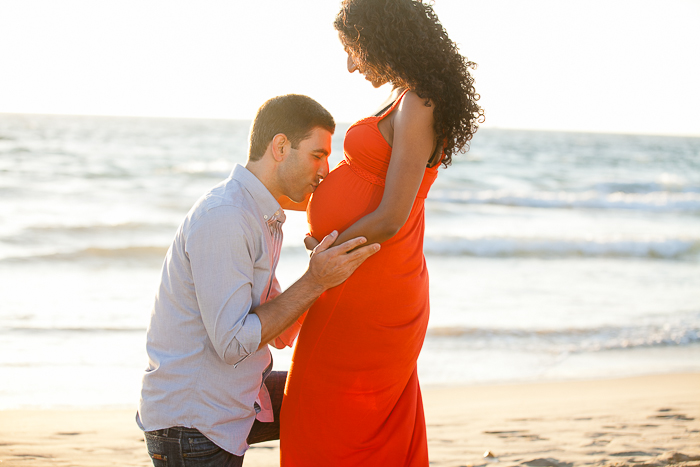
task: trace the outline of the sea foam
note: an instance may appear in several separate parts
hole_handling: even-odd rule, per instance
[[[432,201],[453,203],[474,204],[489,204],[524,207],[574,209],[578,208],[589,209],[620,209],[662,212],[684,212],[695,213],[700,212],[700,192],[677,192],[659,191],[643,193],[629,193],[623,192],[603,193],[592,190],[580,192],[560,191],[523,192],[507,190],[460,191],[456,190],[437,190],[429,196]]]
[[[665,322],[661,320],[625,326],[605,326],[589,328],[545,329],[482,328],[444,327],[429,328],[428,339],[445,340],[444,344],[477,349],[501,349],[575,353],[663,346],[686,346],[700,343],[700,327],[698,323],[700,315],[694,314],[684,320],[672,319]]]
[[[700,252],[700,239],[663,238],[641,239],[571,238],[573,239],[543,238],[493,237],[475,237],[471,238],[447,236],[433,236],[425,239],[424,250],[425,254],[442,255],[458,255],[488,257],[509,257],[514,256],[537,257],[565,257],[569,256],[592,257],[644,258],[679,259],[696,255]]]

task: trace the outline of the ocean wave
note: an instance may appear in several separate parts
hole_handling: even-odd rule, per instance
[[[15,333],[38,334],[83,334],[106,333],[145,333],[146,329],[145,327],[112,327],[106,326],[108,327],[10,327],[0,328],[0,333]]]
[[[184,163],[173,167],[172,170],[173,173],[186,174],[200,176],[226,178],[233,168],[231,161],[224,159],[218,159],[220,160],[208,161],[196,161]]]
[[[424,251],[425,255],[446,256],[466,256],[490,258],[526,257],[535,258],[555,258],[570,257],[593,258],[639,258],[676,260],[693,259],[700,255],[700,239],[661,238],[657,239],[563,239],[505,237],[477,237],[471,238],[427,235],[424,241]],[[0,263],[36,262],[124,261],[149,263],[162,262],[169,248],[164,244],[157,246],[136,246],[90,247],[72,251],[50,252],[43,251],[38,253],[0,258]],[[302,244],[292,242],[283,244],[284,255],[290,260],[301,255],[306,259],[308,254]]]
[[[685,192],[700,193],[700,186],[696,185],[691,181],[679,174],[665,172],[658,175],[655,181],[651,182],[606,182],[596,183],[582,191],[596,191],[602,193],[636,193],[669,192],[680,193]]]
[[[437,345],[458,346],[476,349],[498,349],[576,353],[663,346],[686,346],[700,343],[700,315],[693,320],[673,324],[669,323],[656,323],[637,326],[619,327],[613,326],[585,329],[539,330],[466,328],[458,327],[444,327],[428,328],[428,340]]]
[[[94,224],[72,225],[57,225],[43,224],[31,226],[26,228],[26,232],[67,234],[71,235],[78,234],[90,234],[94,233],[103,234],[107,234],[117,232],[158,232],[163,231],[174,232],[177,227],[175,224],[134,222],[123,222],[125,223],[107,224],[102,223]]]
[[[150,262],[163,260],[167,251],[167,247],[153,246],[132,246],[130,247],[124,247],[106,248],[92,247],[70,252],[65,252],[20,256],[16,256],[0,259],[0,262],[61,261],[69,262],[74,261],[95,260],[134,261],[146,261]]]
[[[51,255],[57,259],[70,259],[93,258],[131,258],[135,259],[142,258],[147,259],[156,258],[163,259],[167,251],[167,247],[151,246],[132,246],[120,248],[98,248],[94,247],[88,248],[71,253]]]
[[[700,212],[700,192],[685,191],[681,192],[658,191],[642,193],[628,193],[619,191],[610,193],[602,193],[596,190],[577,192],[558,191],[554,192],[521,192],[506,190],[486,190],[475,192],[452,190],[434,190],[429,199],[433,201],[453,203],[474,204],[488,204],[523,207],[572,209],[580,208],[589,209],[614,209],[635,210],[659,212]]]
[[[0,257],[0,264],[5,263],[76,262],[124,262],[148,264],[152,265],[156,263],[160,264],[165,258],[170,242],[159,245],[123,246],[117,245],[112,247],[106,246],[97,246],[67,251],[49,251],[45,248],[18,254]],[[282,247],[285,257],[301,257],[308,262],[308,252],[299,240],[295,242],[284,243]],[[0,238],[0,241],[11,242],[16,236],[9,238]],[[75,233],[81,232],[82,227],[75,227]],[[68,234],[73,228],[69,227],[65,229]],[[129,228],[124,226],[125,231]],[[86,229],[93,229],[91,226]]]
[[[457,256],[458,255],[484,257],[603,257],[638,258],[679,259],[692,256],[700,253],[700,240],[696,239],[661,238],[657,239],[566,239],[499,237],[478,237],[474,238],[454,237],[433,237],[425,237],[424,246],[425,254]]]

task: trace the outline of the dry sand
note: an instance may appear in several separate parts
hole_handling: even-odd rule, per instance
[[[661,465],[700,466],[700,374],[672,374],[608,380],[509,385],[436,388],[425,390],[424,397],[432,466],[510,465],[542,466],[615,465],[644,466]],[[141,433],[134,423],[134,410],[103,410],[59,411],[18,410],[0,412],[0,467],[11,466],[37,467],[42,466],[150,466]],[[278,466],[278,441],[252,447],[246,456],[246,467]],[[483,457],[488,450],[494,457]]]

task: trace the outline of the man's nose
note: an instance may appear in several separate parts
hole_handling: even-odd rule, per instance
[[[327,158],[321,165],[319,169],[318,174],[321,178],[326,178],[329,172],[329,164]]]
[[[347,68],[349,73],[352,73],[357,70],[357,67],[353,59],[352,60],[352,56],[348,55],[347,62]]]

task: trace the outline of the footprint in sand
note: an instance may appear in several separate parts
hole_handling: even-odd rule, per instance
[[[551,458],[539,458],[528,461],[523,462],[519,465],[533,467],[573,467],[574,463],[568,463]]]
[[[669,419],[687,421],[691,421],[696,420],[692,417],[689,417],[683,414],[667,414],[663,415],[659,415],[651,416],[648,418],[663,419]]]
[[[536,434],[528,434],[528,430],[516,430],[512,431],[484,431],[483,433],[497,436],[504,439],[511,438],[522,438],[526,439],[530,441],[539,441],[548,440],[547,438],[543,438]]]
[[[612,440],[603,439],[599,439],[594,441],[593,440],[590,444],[584,445],[582,446],[584,447],[594,447],[607,446],[611,441]]]
[[[654,453],[650,453],[639,451],[627,451],[629,452],[625,452],[611,453],[610,456],[621,457],[631,457],[646,456],[648,457],[656,455]]]
[[[692,417],[688,417],[687,415],[678,413],[671,413],[677,410],[676,409],[670,408],[662,408],[657,410],[658,415],[652,415],[647,418],[660,419],[666,419],[687,421],[691,421],[696,420]]]
[[[686,462],[700,461],[700,456],[691,456],[680,453],[669,453],[665,458],[669,464],[688,463]]]

